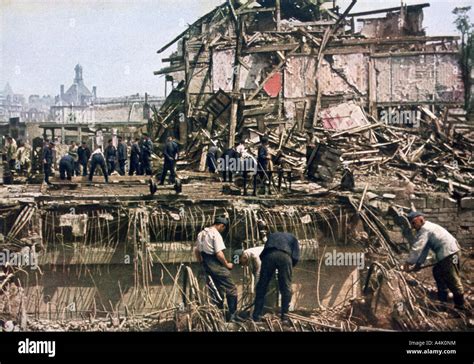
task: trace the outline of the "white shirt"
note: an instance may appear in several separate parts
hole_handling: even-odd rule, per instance
[[[197,249],[201,252],[211,255],[214,255],[221,251],[226,249],[223,239],[221,235],[218,230],[214,227],[208,227],[199,233],[197,239]]]
[[[258,281],[260,276],[261,262],[260,256],[264,248],[264,246],[258,246],[260,247],[255,247],[247,249],[243,253],[247,255],[249,262],[249,267],[255,279],[255,285]]]
[[[90,160],[93,158],[91,157],[97,154],[103,155],[101,156],[104,157],[104,159],[105,159],[104,155],[101,149],[102,148],[97,148],[91,155]]]
[[[456,239],[445,229],[439,225],[428,221],[425,221],[424,225],[419,230],[415,238],[415,242],[412,244],[409,257],[406,261],[410,264],[417,264],[422,265],[426,259],[430,250],[432,250],[435,254],[435,263],[439,262],[447,257],[460,251],[459,245]]]

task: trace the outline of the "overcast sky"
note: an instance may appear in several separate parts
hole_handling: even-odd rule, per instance
[[[60,84],[65,84],[66,89],[71,85],[74,75],[74,67],[78,62],[82,65],[85,84],[90,88],[95,85],[99,97],[120,96],[147,92],[154,95],[164,95],[164,81],[162,77],[154,76],[153,71],[160,69],[162,55],[157,55],[156,51],[184,30],[191,23],[223,2],[222,0],[32,0],[0,0],[0,90],[9,82],[15,93],[49,95],[58,95]],[[456,35],[451,12],[455,7],[471,5],[472,0],[413,0],[406,3],[411,4],[430,2],[431,6],[425,9],[425,25],[428,35]],[[352,11],[362,11],[401,5],[400,0],[359,0]],[[337,0],[338,4],[344,9],[351,0]],[[474,20],[473,11],[470,18]]]

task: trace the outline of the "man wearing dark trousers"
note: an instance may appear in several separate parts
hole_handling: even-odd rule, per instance
[[[91,166],[89,176],[89,184],[91,184],[93,179],[94,172],[98,165],[100,167],[104,176],[105,182],[106,183],[108,183],[108,176],[106,164],[104,155],[101,147],[99,147],[92,153],[91,157],[90,162],[91,160]]]
[[[131,150],[130,159],[129,176],[132,176],[135,172],[137,175],[141,174],[140,161],[141,152],[139,144],[139,138],[136,138],[132,145]]]
[[[77,154],[74,152],[69,152],[69,154],[67,154],[61,158],[59,165],[60,179],[63,180],[68,179],[70,182],[75,171],[75,160],[73,154]]]
[[[226,248],[221,235],[225,230],[228,225],[228,220],[223,217],[217,217],[213,225],[200,232],[197,238],[197,244],[194,250],[196,258],[203,266],[208,278],[207,282],[211,293],[212,300],[220,309],[224,309],[224,293],[226,296],[230,319],[232,319],[236,311],[238,299],[237,288],[232,279],[230,271],[233,269],[233,264],[227,261],[223,252]]]
[[[264,181],[268,181],[269,184],[270,182],[268,179],[268,170],[269,162],[271,159],[271,157],[268,150],[268,137],[263,135],[260,139],[261,144],[258,150],[257,162],[258,164],[258,174],[263,184],[264,184]]]
[[[126,175],[125,174],[125,166],[127,158],[127,146],[123,141],[122,137],[118,137],[118,141],[117,154],[119,165],[119,174],[122,176]]]
[[[276,232],[269,235],[264,248],[260,256],[262,263],[259,280],[257,284],[256,291],[255,306],[253,314],[253,318],[256,322],[260,320],[263,312],[265,297],[269,284],[272,279],[274,274],[278,269],[278,283],[281,296],[281,317],[283,321],[288,313],[292,296],[292,292],[291,288],[293,267],[298,263],[300,256],[299,242],[295,236],[289,233]]]
[[[89,148],[86,143],[87,142],[82,142],[82,145],[79,147],[77,151],[78,155],[79,163],[82,167],[82,176],[87,176],[87,165],[91,155],[91,152]]]
[[[208,169],[210,173],[215,173],[217,169],[217,159],[218,149],[216,146],[212,145],[209,149],[207,154],[206,157],[206,164]]]
[[[78,147],[76,144],[76,142],[72,141],[70,146],[69,149],[69,153],[74,159],[74,172],[73,170],[74,175],[78,176],[80,175],[79,164],[78,151]]]
[[[112,138],[108,141],[108,145],[105,151],[105,157],[107,162],[107,166],[109,175],[110,175],[115,171],[117,156],[117,150],[113,144]]]
[[[44,171],[44,180],[46,184],[51,185],[49,178],[51,176],[52,172],[51,170],[53,161],[53,155],[54,143],[52,142],[46,141],[45,145],[43,148],[42,156]]]
[[[176,161],[178,157],[178,151],[179,151],[177,143],[174,140],[172,136],[168,137],[163,151],[164,157],[164,164],[163,169],[160,180],[160,185],[164,185],[164,183],[168,170],[170,173],[170,184],[175,184],[175,175]]]
[[[430,250],[435,253],[435,264],[433,268],[433,274],[438,290],[438,299],[445,304],[448,300],[448,294],[450,290],[453,294],[453,300],[456,308],[461,310],[465,309],[464,291],[460,276],[460,247],[456,239],[445,229],[439,225],[425,220],[423,214],[415,211],[408,214],[407,218],[417,233],[411,246],[410,255],[406,261],[405,268],[406,271],[417,271],[422,267],[427,257]]]
[[[142,169],[141,173],[149,176],[152,175],[151,162],[151,156],[153,152],[153,144],[148,135],[144,133],[144,139],[142,143],[141,150],[141,154],[142,162],[141,169]]]

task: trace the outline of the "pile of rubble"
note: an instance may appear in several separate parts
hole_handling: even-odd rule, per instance
[[[186,30],[160,49],[160,54],[176,43],[178,49],[162,60],[170,65],[154,73],[166,76],[166,82],[172,82],[173,88],[166,101],[150,121],[149,130],[157,142],[162,143],[170,133],[178,137],[182,152],[181,167],[204,171],[206,153],[211,146],[217,146],[222,152],[236,145],[236,141],[245,141],[250,155],[255,156],[260,136],[268,135],[275,169],[292,170],[294,179],[309,178],[322,186],[332,188],[340,181],[344,164],[360,179],[370,176],[388,181],[396,179],[415,184],[420,190],[449,190],[455,200],[472,193],[472,139],[455,131],[461,122],[459,115],[452,117],[451,112],[463,106],[464,86],[459,66],[457,37],[428,37],[423,30],[423,9],[430,4],[412,5],[354,13],[355,0],[343,11],[332,2],[261,0],[257,1],[228,1],[200,18]],[[386,14],[379,18],[363,18],[374,14]],[[362,24],[361,30],[355,29],[356,20]],[[449,78],[435,75],[450,74]]]
[[[325,169],[331,172],[343,165],[347,166],[363,182],[373,175],[381,184],[385,180],[401,180],[414,184],[418,192],[427,191],[449,191],[452,197],[458,200],[473,193],[474,183],[473,139],[458,133],[453,130],[452,126],[444,122],[425,108],[420,108],[428,117],[424,119],[420,118],[418,127],[404,128],[380,123],[372,117],[365,125],[332,133],[325,130],[320,130],[315,133],[316,143],[316,150],[324,145],[326,155],[319,156],[317,151],[308,162],[310,172],[309,177],[324,183],[332,180]],[[328,164],[327,160],[331,161],[335,158],[327,158],[328,148],[334,154],[340,156],[339,163]],[[313,163],[318,160],[322,163]]]

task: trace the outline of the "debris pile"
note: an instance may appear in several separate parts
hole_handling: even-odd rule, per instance
[[[156,142],[163,142],[169,133],[178,137],[187,167],[204,171],[206,154],[209,146],[217,146],[223,151],[236,145],[236,141],[247,140],[251,148],[258,140],[257,136],[267,134],[275,151],[275,158],[287,168],[305,171],[306,144],[321,132],[337,131],[334,136],[349,139],[351,133],[343,134],[344,130],[360,127],[372,136],[369,147],[379,148],[390,157],[395,146],[400,145],[403,163],[419,163],[412,146],[421,146],[409,140],[405,151],[390,132],[379,136],[373,125],[366,130],[367,120],[381,120],[384,113],[394,109],[398,115],[422,109],[432,120],[434,115],[429,106],[436,112],[458,108],[463,104],[464,87],[458,60],[458,37],[443,36],[433,37],[426,36],[422,26],[423,10],[429,3],[353,13],[354,1],[343,12],[330,1],[317,2],[306,0],[297,2],[284,0],[228,1],[200,18],[186,30],[160,49],[157,53],[163,53],[176,43],[177,49],[161,61],[171,64],[156,72],[174,86],[162,108],[155,111],[148,128]],[[382,158],[361,153],[351,158],[346,158],[350,164],[360,164],[371,158]],[[363,17],[375,14],[387,14],[376,20]],[[356,20],[363,23],[359,32],[355,26]],[[454,76],[450,78],[433,76],[442,73]],[[367,161],[384,162],[386,158]],[[390,119],[384,122],[390,124],[395,121]]]

